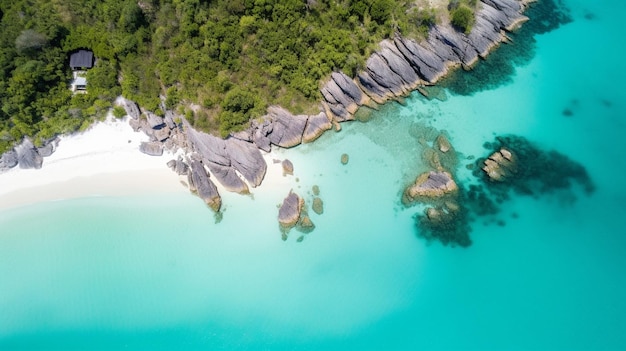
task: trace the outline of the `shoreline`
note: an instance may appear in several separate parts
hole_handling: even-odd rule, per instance
[[[220,192],[236,189],[251,189],[276,180],[266,172],[273,162],[271,147],[288,148],[317,139],[323,133],[333,128],[340,130],[339,123],[354,120],[354,112],[371,100],[382,103],[401,97],[423,85],[435,84],[440,78],[448,74],[452,66],[473,63],[496,48],[506,37],[502,30],[519,25],[528,19],[523,14],[530,0],[482,0],[481,12],[477,16],[482,25],[477,25],[470,35],[459,34],[448,26],[434,26],[426,39],[420,43],[401,37],[383,41],[379,50],[372,54],[365,69],[352,78],[340,72],[333,72],[331,78],[322,89],[322,109],[317,116],[294,115],[280,107],[270,107],[261,122],[253,121],[247,130],[232,135],[227,139],[221,139],[190,129],[193,133],[174,123],[174,111],[166,111],[164,118],[142,110],[136,103],[123,99],[127,115],[124,119],[114,120],[110,113],[106,122],[98,122],[83,133],[61,137],[59,148],[44,160],[43,170],[21,169],[16,167],[0,174],[0,210],[11,207],[18,203],[31,203],[41,199],[67,198],[44,189],[50,184],[62,184],[74,198],[98,190],[108,194],[119,194],[122,188],[131,193],[152,183],[140,180],[145,176],[152,180],[160,178],[149,187],[174,188],[189,192],[180,182],[183,178],[165,167],[167,162],[186,152],[199,152],[207,181],[200,197],[209,203],[220,199]],[[103,179],[118,185],[113,190],[110,184],[102,187]],[[190,158],[183,159],[186,167],[191,166]],[[82,185],[83,190],[77,191],[78,186],[71,186],[73,182]],[[147,119],[139,119],[142,111],[146,114]],[[189,170],[198,176],[200,169]],[[112,174],[97,182],[106,173]],[[509,11],[501,10],[502,5]],[[149,171],[143,176],[138,174]]]
[[[110,116],[103,122],[98,122],[84,132],[61,137],[56,151],[48,157],[44,157],[44,166],[40,169],[23,169],[15,167],[0,174],[0,211],[39,202],[91,196],[113,196],[148,192],[158,188],[168,192],[187,191],[177,180],[178,176],[166,167],[166,163],[169,159],[167,154],[161,157],[149,156],[139,152],[139,144],[149,138],[142,133],[135,133],[128,125],[128,118],[118,120]]]
[[[15,167],[0,174],[0,211],[9,210],[38,203],[90,197],[110,197],[149,194],[157,191],[162,193],[195,196],[186,186],[188,176],[180,176],[167,167],[167,162],[179,155],[167,151],[161,156],[151,156],[140,152],[139,145],[150,138],[142,132],[134,132],[128,123],[130,118],[116,119],[110,116],[105,121],[96,123],[85,132],[60,137],[57,149],[51,156],[45,157],[42,169],[23,169]],[[282,164],[273,162],[280,159],[276,154],[270,152],[261,154],[268,166],[262,184],[264,189],[279,191],[285,186],[289,186],[293,180],[289,177],[283,177]],[[220,193],[229,192],[220,182],[214,181]],[[251,188],[252,193],[257,188]]]

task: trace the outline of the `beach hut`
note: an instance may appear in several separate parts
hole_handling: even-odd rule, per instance
[[[78,51],[70,55],[70,68],[75,71],[76,70],[84,70],[92,68],[94,63],[94,56],[92,51],[88,50],[78,50]]]

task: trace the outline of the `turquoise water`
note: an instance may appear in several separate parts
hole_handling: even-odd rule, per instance
[[[626,164],[624,137],[626,133],[626,73],[620,66],[626,51],[622,18],[626,12],[626,3],[615,0],[598,2],[569,0],[572,22],[534,38],[533,55],[519,61],[512,74],[491,89],[449,96],[445,102],[426,100],[415,94],[401,104],[388,104],[367,123],[344,124],[342,133],[327,133],[313,144],[278,152],[277,157],[291,159],[296,169],[288,184],[310,203],[312,185],[319,185],[325,206],[323,215],[310,214],[317,228],[298,244],[296,230],[283,243],[276,219],[277,207],[290,188],[255,188],[253,197],[223,194],[224,214],[220,224],[198,198],[185,195],[155,195],[123,198],[88,198],[41,204],[0,212],[0,349],[424,349],[626,349],[626,186],[621,180]],[[589,196],[577,187],[539,197],[514,196],[501,205],[500,226],[483,217],[472,223],[472,247],[454,248],[418,238],[414,217],[422,208],[400,205],[402,188],[424,169],[416,136],[428,126],[445,131],[461,156],[485,156],[484,143],[501,134],[519,134],[546,150],[555,149],[585,166],[597,189]],[[458,176],[462,182],[473,178],[463,166],[471,161],[461,160]],[[342,152],[351,155],[345,167],[339,161]]]

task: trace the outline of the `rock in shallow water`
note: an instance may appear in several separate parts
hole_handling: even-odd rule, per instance
[[[194,192],[212,209],[217,212],[221,206],[221,199],[214,183],[209,178],[208,174],[200,161],[194,161],[191,162],[191,168],[189,176],[190,184],[190,189]]]
[[[290,160],[286,159],[284,160],[283,160],[281,164],[283,169],[283,175],[293,175],[294,169],[293,163]]]
[[[420,197],[435,198],[451,193],[456,192],[458,188],[450,173],[443,171],[431,171],[422,174],[417,178],[414,184],[407,188],[406,193],[407,197],[412,201],[416,198]]]
[[[342,154],[341,157],[341,163],[344,165],[348,164],[349,160],[349,155],[347,154]]]
[[[304,200],[291,190],[288,195],[284,200],[279,210],[278,219],[279,223],[283,229],[289,229],[293,227],[298,223],[302,210],[304,206]]]
[[[323,202],[319,197],[315,197],[313,200],[312,204],[312,208],[315,213],[319,215],[323,214]]]

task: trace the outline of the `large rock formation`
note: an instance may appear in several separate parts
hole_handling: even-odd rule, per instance
[[[467,35],[456,30],[449,24],[432,26],[427,38],[419,43],[410,39],[399,37],[381,42],[380,49],[368,58],[365,69],[357,74],[358,85],[343,73],[333,73],[330,80],[321,88],[325,108],[328,115],[338,122],[352,120],[357,107],[363,103],[363,93],[379,104],[393,98],[402,96],[423,84],[433,84],[447,73],[450,67],[461,65],[467,68],[476,63],[480,57],[485,57],[494,46],[506,39],[503,30],[510,31],[528,18],[522,15],[528,0],[481,0],[476,12],[476,21],[471,32]]]
[[[308,116],[302,115],[292,115],[289,111],[277,106],[272,106],[268,108],[268,114],[267,118],[273,123],[272,131],[269,135],[270,142],[275,145],[286,148],[292,147],[300,144],[307,124]]]
[[[279,210],[278,219],[279,223],[283,229],[289,229],[295,226],[298,222],[300,218],[300,215],[304,206],[304,200],[291,190],[288,195],[284,200]]]
[[[218,174],[214,174],[220,183],[227,188],[242,189],[241,185],[241,181],[234,171],[238,171],[248,183],[253,187],[260,185],[266,173],[267,166],[258,148],[252,143],[234,138],[223,139],[201,132],[195,130],[187,123],[185,128],[188,140],[193,150],[201,157],[203,162],[213,171],[219,169]],[[229,170],[224,168],[232,168]]]
[[[42,156],[38,153],[37,149],[29,138],[24,138],[21,144],[15,147],[15,151],[17,156],[17,160],[20,168],[25,169],[37,169],[41,168],[43,161]]]
[[[305,143],[311,142],[315,140],[321,136],[324,132],[332,128],[332,124],[325,112],[320,112],[319,114],[315,115],[308,116],[308,118],[306,126],[302,136],[302,142]]]
[[[190,190],[195,193],[212,209],[217,212],[221,206],[221,199],[214,183],[209,178],[209,176],[201,162],[196,160],[192,160],[190,166],[190,171],[188,177]]]

